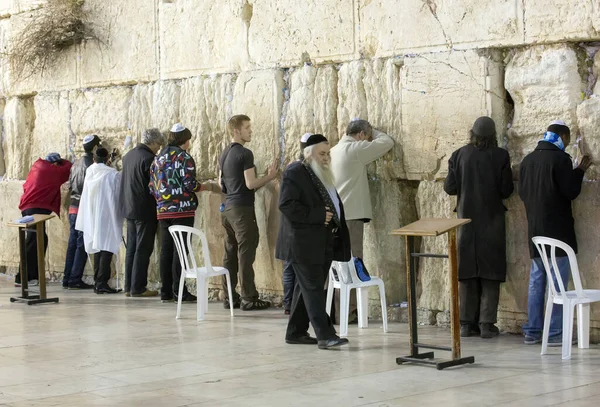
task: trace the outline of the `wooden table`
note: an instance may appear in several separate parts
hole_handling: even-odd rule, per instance
[[[21,297],[11,297],[10,302],[24,302],[30,305],[41,303],[58,302],[60,298],[47,298],[46,293],[45,264],[44,238],[45,228],[45,222],[50,219],[55,217],[55,215],[45,215],[38,214],[32,215],[34,220],[28,223],[8,223],[8,226],[19,228],[20,273],[21,279]],[[36,233],[38,269],[39,293],[29,294],[33,291],[28,288],[27,258],[26,237],[25,239],[26,232],[32,233]]]
[[[398,365],[407,362],[435,365],[439,371],[445,368],[474,362],[474,357],[461,357],[460,342],[460,321],[458,303],[458,277],[456,231],[459,227],[472,221],[469,219],[422,219],[399,229],[392,231],[392,235],[406,237],[407,274],[408,290],[410,342],[411,355],[395,359]],[[417,266],[416,257],[423,258],[449,258],[449,264],[451,335],[451,347],[424,344],[418,342],[417,321],[416,288]],[[448,232],[448,255],[423,253],[415,252],[415,237],[422,237],[429,236],[436,237]],[[434,352],[419,353],[419,348],[452,351],[452,359],[434,362]]]

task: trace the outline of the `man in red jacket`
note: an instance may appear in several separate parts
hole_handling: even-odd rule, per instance
[[[60,190],[61,185],[68,181],[71,167],[72,165],[69,161],[62,159],[58,153],[50,153],[45,159],[39,158],[32,166],[23,187],[24,192],[20,200],[19,208],[23,216],[38,214],[49,214],[53,212],[60,216],[61,193]],[[27,272],[30,285],[36,285],[38,277],[37,261],[37,246],[35,233],[27,233],[26,241],[27,253]],[[46,233],[44,233],[44,252],[46,251],[48,239]],[[16,286],[20,286],[20,272],[15,279]]]

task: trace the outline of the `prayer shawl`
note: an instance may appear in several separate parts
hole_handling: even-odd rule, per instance
[[[551,143],[563,151],[565,150],[565,146],[560,136],[557,134],[553,132],[547,131],[544,135],[543,139],[539,141],[543,141]]]
[[[94,164],[87,168],[75,229],[83,232],[85,249],[88,254],[96,253],[100,251],[106,251],[117,254],[121,245],[123,225],[123,217],[119,203],[119,197],[121,173],[114,169],[103,164]]]
[[[305,164],[304,165],[307,170],[312,181],[317,188],[325,204],[325,206],[329,208],[329,211],[333,213],[333,221],[337,227],[341,227],[341,223],[338,212],[329,193],[327,189],[323,183],[318,177],[309,165]]]

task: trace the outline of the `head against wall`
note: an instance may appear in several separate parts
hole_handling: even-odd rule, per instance
[[[348,125],[346,131],[346,135],[352,137],[358,141],[372,141],[373,133],[373,128],[371,124],[367,120],[359,119],[353,119]]]
[[[252,132],[250,118],[246,115],[241,114],[232,116],[228,122],[228,129],[232,137],[232,140],[243,145],[246,143],[251,141],[252,136]]]

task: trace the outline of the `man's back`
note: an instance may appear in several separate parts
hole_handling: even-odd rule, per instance
[[[244,171],[254,168],[254,159],[252,151],[244,147],[238,143],[233,143],[223,151],[219,160],[221,171],[221,181],[227,196],[226,203],[227,207],[236,206],[254,206],[255,195],[254,190],[247,189],[244,173]]]
[[[48,209],[60,215],[60,202],[61,198],[60,189],[61,185],[68,180],[71,167],[71,163],[63,159],[59,163],[53,164],[40,158],[32,166],[23,187],[24,193],[21,198],[19,208],[23,210],[31,208],[37,208]]]
[[[145,144],[140,144],[126,154],[122,160],[122,169],[121,198],[124,214],[127,219],[142,220],[147,220],[156,219],[156,201],[153,195],[151,195],[148,185],[150,180],[150,168],[155,157],[152,151]]]

